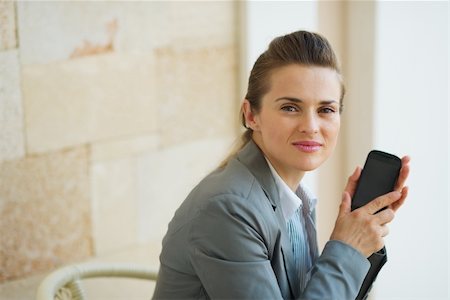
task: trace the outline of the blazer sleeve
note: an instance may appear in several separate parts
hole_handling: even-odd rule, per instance
[[[306,287],[303,294],[300,298],[306,300],[324,299],[349,300],[355,299],[360,289],[362,283],[370,267],[370,263],[359,251],[348,245],[340,241],[332,240],[327,242],[320,256],[316,262],[312,270],[311,278]]]
[[[205,290],[209,297],[213,299],[221,298],[236,299],[284,299],[270,261],[270,246],[273,242],[263,216],[244,205],[243,200],[233,195],[227,195],[210,201],[207,208],[201,210],[191,224],[191,228],[189,232],[189,254],[191,263]],[[299,295],[299,299],[312,300],[340,299],[345,300],[355,299],[370,264],[357,250],[339,241],[329,241],[317,261],[312,271],[310,280],[303,294]]]

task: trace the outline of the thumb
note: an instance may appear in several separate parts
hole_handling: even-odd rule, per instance
[[[344,216],[345,215],[351,212],[351,199],[349,193],[346,191],[344,191],[342,195],[342,200],[340,205],[338,217]]]

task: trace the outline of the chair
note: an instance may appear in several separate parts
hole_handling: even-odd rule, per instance
[[[142,279],[155,281],[157,278],[157,270],[136,264],[122,263],[96,263],[90,262],[66,266],[56,270],[45,277],[38,287],[36,295],[36,300],[85,300],[86,296],[81,283],[81,279],[104,277],[117,277]]]

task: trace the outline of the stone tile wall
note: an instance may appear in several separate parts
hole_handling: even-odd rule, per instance
[[[239,98],[237,94],[237,8],[234,2],[17,2],[0,0],[0,283],[47,272],[61,265],[99,255],[107,255],[139,243],[159,243],[176,208],[195,184],[218,164],[228,151],[235,136]]]
[[[1,239],[0,252],[0,280],[16,279],[35,272],[48,270],[69,261],[86,258],[92,254],[92,239],[88,169],[88,153],[86,147],[80,147],[13,160],[3,161],[0,166],[0,235]]]
[[[16,30],[15,13],[15,3],[11,1],[0,1],[0,49],[1,51],[11,49],[17,48]]]

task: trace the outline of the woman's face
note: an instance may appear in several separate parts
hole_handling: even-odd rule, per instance
[[[273,71],[270,78],[270,91],[263,96],[259,113],[253,114],[250,110],[248,101],[244,101],[244,110],[247,123],[253,130],[253,138],[280,175],[284,179],[300,180],[306,171],[314,170],[322,164],[331,154],[336,145],[340,124],[340,115],[339,111],[340,103],[341,87],[337,72],[329,68],[292,64]]]

